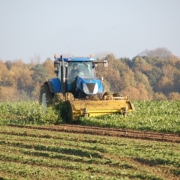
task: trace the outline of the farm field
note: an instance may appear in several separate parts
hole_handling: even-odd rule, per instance
[[[127,115],[126,118],[118,114],[109,115],[97,117],[84,118],[82,117],[78,120],[77,124],[89,126],[109,127],[114,128],[125,128],[139,130],[144,130],[160,132],[180,133],[180,101],[135,101],[133,103],[135,107],[135,111]],[[25,125],[23,124],[32,125],[65,124],[65,121],[62,120],[61,114],[59,110],[61,107],[57,106],[55,109],[51,108],[51,107],[47,109],[46,114],[43,113],[42,108],[38,103],[32,102],[0,102],[0,125],[15,124],[20,124]]]
[[[180,145],[179,143],[134,139],[130,139],[118,137],[114,137],[75,133],[56,131],[52,131],[44,129],[36,129],[21,127],[0,126],[0,175],[1,179],[78,179],[114,179],[150,179],[154,180],[159,179],[180,179]]]
[[[158,180],[162,179],[173,180],[180,179],[180,101],[133,101],[136,110],[132,113],[129,113],[126,117],[116,114],[99,117],[81,118],[73,125],[68,125],[63,120],[58,106],[54,109],[49,107],[44,115],[42,108],[37,102],[0,102],[0,179],[61,179],[66,180],[95,179],[101,180],[108,179],[112,180],[127,179],[143,179]]]
[[[107,127],[124,128],[140,130],[147,130],[159,132],[165,132],[180,133],[180,101],[135,101],[133,103],[135,107],[135,112],[129,113],[126,118],[123,117],[116,114],[104,116],[104,117],[81,118],[80,123],[84,125],[91,125],[89,126],[95,125],[93,126]]]

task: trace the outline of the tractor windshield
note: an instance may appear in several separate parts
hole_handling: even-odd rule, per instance
[[[78,75],[85,76],[93,78],[95,77],[94,70],[92,63],[93,62],[70,62],[68,66],[68,69],[69,79],[74,78],[76,78]]]

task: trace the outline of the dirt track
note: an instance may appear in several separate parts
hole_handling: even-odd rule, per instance
[[[110,136],[123,137],[129,138],[144,139],[148,140],[165,141],[171,142],[180,143],[180,134],[166,133],[161,133],[149,131],[132,130],[128,129],[124,129],[108,128],[96,127],[88,126],[74,125],[64,124],[66,125],[47,126],[29,126],[11,125],[13,126],[26,128],[37,129],[55,131],[59,131],[73,133],[89,134],[94,135]]]

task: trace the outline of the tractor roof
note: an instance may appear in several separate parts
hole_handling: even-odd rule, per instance
[[[62,61],[63,58],[66,63],[67,62],[71,62],[69,61],[74,62],[82,62],[80,61],[85,62],[85,61],[88,62],[97,60],[97,58],[91,57],[68,57],[62,58],[60,57],[61,58],[56,58],[56,60],[61,61]]]

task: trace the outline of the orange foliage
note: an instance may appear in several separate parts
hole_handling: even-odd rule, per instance
[[[154,95],[154,100],[167,100],[167,98],[164,94],[160,92],[161,93],[156,92]]]
[[[2,87],[1,85],[0,90],[0,101],[12,101],[17,100],[19,96],[19,91],[18,93],[17,89],[10,87],[6,86],[8,87]]]
[[[167,99],[172,100],[179,100],[180,86],[180,58],[176,57],[172,55],[165,58],[161,56],[162,57],[146,56],[136,56],[131,60],[127,58],[116,59],[113,54],[109,54],[104,58],[108,60],[109,67],[104,69],[103,64],[98,64],[98,67],[96,67],[96,74],[98,78],[104,77],[104,81],[105,87],[108,91],[113,92],[119,92],[125,96],[127,95],[133,100],[149,100],[153,99],[158,100],[163,100]],[[25,96],[28,98],[38,99],[40,87],[44,81],[56,76],[54,72],[54,65],[52,60],[48,59],[41,64],[40,63],[40,57],[36,56],[29,64],[25,64],[21,59],[14,61],[6,61],[5,63],[0,59],[0,100],[10,100],[18,98]],[[104,61],[103,57],[100,61]]]
[[[176,92],[172,92],[168,94],[168,99],[171,100],[180,100],[180,93]]]

